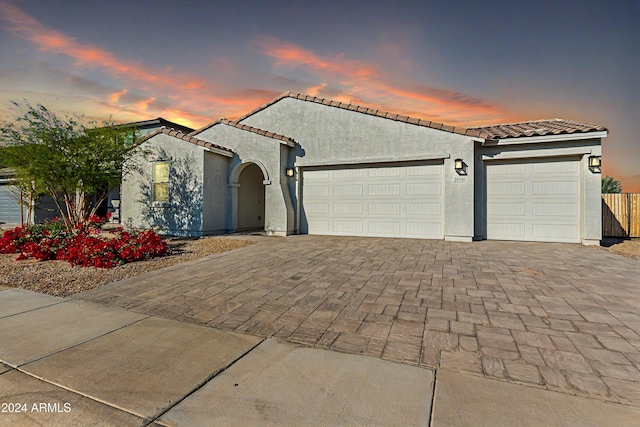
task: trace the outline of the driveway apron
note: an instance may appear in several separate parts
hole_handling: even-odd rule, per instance
[[[484,375],[490,378],[640,407],[640,261],[621,257],[593,247],[567,244],[486,241],[469,243],[424,240],[312,236],[260,238],[255,245],[163,269],[73,296],[80,299],[148,314],[348,353],[363,354],[404,363]]]

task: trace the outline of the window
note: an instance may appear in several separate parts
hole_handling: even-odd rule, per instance
[[[168,202],[169,200],[168,188],[169,180],[169,162],[165,161],[152,162],[152,202]]]

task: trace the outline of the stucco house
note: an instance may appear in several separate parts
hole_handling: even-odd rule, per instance
[[[598,244],[601,238],[601,207],[600,180],[601,141],[607,134],[605,127],[559,119],[507,124],[477,128],[461,128],[300,94],[286,93],[235,121],[222,119],[190,133],[164,127],[150,134],[142,142],[143,153],[133,159],[137,170],[123,179],[121,207],[123,224],[132,227],[156,227],[167,234],[196,236],[259,228],[272,235],[309,234],[421,238],[466,241],[486,239],[562,242]]]
[[[0,164],[0,227],[4,224],[12,226],[18,225],[29,220],[35,223],[44,221],[60,214],[52,199],[48,197],[44,197],[36,203],[31,211],[31,218],[26,218],[29,212],[27,196],[21,197],[20,190],[15,185],[15,172],[8,168],[4,168]],[[170,127],[185,132],[191,132],[193,129],[159,117],[152,119],[127,123],[119,125],[134,128],[137,134],[141,137],[163,127]],[[107,202],[98,211],[98,215],[105,215],[109,210],[113,214],[112,218],[117,221],[119,213],[120,188],[115,188],[110,191]]]

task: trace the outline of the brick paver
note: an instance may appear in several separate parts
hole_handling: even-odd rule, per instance
[[[491,377],[640,407],[640,262],[581,245],[485,241],[465,243],[424,240],[313,236],[294,236],[286,238],[259,238],[257,244],[234,251],[175,266],[80,294],[76,298],[186,321],[350,353],[364,354],[407,363],[477,373]]]

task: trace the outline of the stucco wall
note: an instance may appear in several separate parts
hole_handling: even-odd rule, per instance
[[[164,134],[158,134],[142,144],[138,154],[129,161],[130,172],[123,177],[121,209],[122,222],[126,227],[141,228],[155,227],[164,234],[198,236],[202,234],[203,224],[203,148]],[[165,204],[151,203],[151,161],[169,160],[169,202]]]
[[[271,106],[245,119],[243,123],[294,138],[300,146],[294,151],[296,167],[353,163],[372,163],[417,160],[442,159],[444,163],[444,228],[445,240],[470,240],[474,234],[473,208],[474,204],[473,143],[469,137],[364,114],[291,98],[285,98]],[[468,175],[460,176],[455,172],[453,163],[456,158],[462,158],[467,164]],[[295,192],[290,188],[290,193],[295,203]]]
[[[285,165],[282,164],[283,154],[286,159],[291,148],[274,139],[243,130],[224,124],[218,124],[194,136],[232,149],[237,153],[229,162],[228,191],[227,230],[237,230],[238,209],[243,209],[238,204],[238,191],[239,187],[238,178],[245,164],[254,163],[263,169],[265,189],[265,213],[264,226],[267,234],[283,235],[292,234],[294,225],[293,212],[287,178],[284,174]]]
[[[231,159],[214,153],[204,152],[203,160],[204,162],[204,175],[203,198],[202,234],[222,234],[228,231],[226,218],[228,205],[228,166]],[[186,141],[181,143],[188,144]]]

